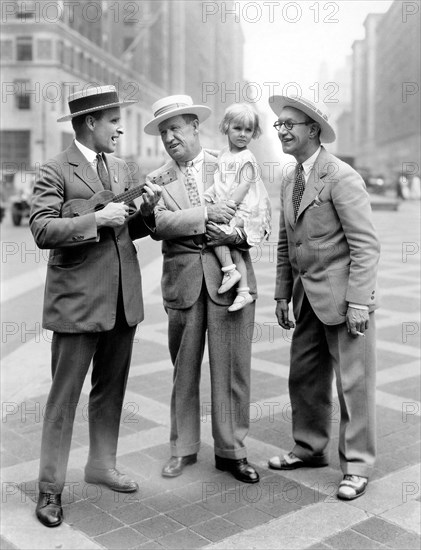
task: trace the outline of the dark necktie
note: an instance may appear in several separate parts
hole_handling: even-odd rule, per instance
[[[292,199],[295,217],[295,221],[296,220],[305,187],[305,183],[302,164],[297,164],[296,169],[295,182],[293,190]]]
[[[197,185],[193,170],[193,161],[186,161],[186,169],[185,173],[186,177],[186,187],[188,194],[191,206],[193,207],[202,205],[201,203]]]
[[[97,169],[98,175],[103,185],[104,189],[109,190],[111,190],[111,186],[110,181],[109,174],[105,166],[104,160],[103,159],[102,154],[98,153],[96,156],[97,162]]]

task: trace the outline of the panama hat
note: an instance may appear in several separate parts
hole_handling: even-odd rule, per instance
[[[144,129],[145,133],[151,135],[160,135],[158,125],[171,117],[187,114],[192,114],[197,116],[199,122],[202,122],[208,118],[212,112],[210,108],[202,105],[195,105],[192,98],[187,95],[172,95],[159,100],[152,105],[152,110],[154,114],[154,118],[145,125]]]
[[[280,95],[274,95],[269,98],[269,105],[278,117],[284,107],[292,107],[303,112],[320,125],[321,130],[320,135],[320,141],[324,143],[330,143],[335,141],[336,137],[335,131],[329,123],[329,114],[323,103],[323,110],[311,101],[302,97],[297,97],[293,98],[288,96]]]
[[[90,113],[95,111],[117,107],[124,107],[137,101],[135,100],[120,101],[115,86],[110,85],[105,86],[91,87],[71,94],[68,98],[68,103],[70,111],[70,114],[57,119],[57,122],[61,122],[68,121],[77,116]]]

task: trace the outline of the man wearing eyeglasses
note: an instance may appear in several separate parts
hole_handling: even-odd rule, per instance
[[[292,433],[295,443],[292,451],[282,457],[276,456],[269,460],[269,467],[278,470],[289,470],[305,467],[327,467],[331,424],[337,422],[332,397],[332,380],[335,372],[340,409],[339,454],[341,468],[344,476],[338,487],[338,499],[353,500],[365,492],[375,458],[375,372],[376,368],[374,311],[376,307],[376,277],[380,247],[372,221],[370,202],[363,180],[350,166],[328,152],[321,144],[333,142],[336,137],[323,106],[316,105],[306,99],[272,95],[268,102],[278,118],[274,125],[284,153],[292,155],[298,163],[282,181],[280,224],[277,257],[277,269],[275,294],[277,319],[280,326],[287,330],[294,328],[291,349],[289,388],[292,410]],[[295,323],[289,318],[289,305],[292,298]]]

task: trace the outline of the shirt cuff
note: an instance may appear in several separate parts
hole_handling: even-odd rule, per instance
[[[206,206],[204,208],[204,215],[205,223],[209,222],[208,221],[208,210]]]
[[[351,303],[349,303],[348,306],[352,308],[357,309],[368,311],[369,309],[370,308],[366,305]]]

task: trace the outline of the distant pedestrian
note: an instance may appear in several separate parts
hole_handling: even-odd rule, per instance
[[[375,381],[376,361],[375,340],[376,276],[380,247],[373,224],[369,198],[361,176],[347,164],[327,152],[321,143],[334,142],[335,134],[322,107],[302,98],[292,99],[285,96],[272,96],[268,102],[278,118],[274,125],[285,153],[295,156],[297,164],[283,179],[282,184],[275,298],[277,302],[276,313],[280,326],[287,330],[295,327],[289,316],[289,303],[292,297],[296,327],[292,336],[289,388],[292,410],[292,432],[295,444],[291,452],[283,457],[275,456],[268,461],[272,469],[289,470],[304,467],[322,467],[327,465],[332,416],[332,379],[335,372],[340,408],[339,458],[344,477],[338,488],[338,498],[352,500],[365,492],[376,454],[375,401]]]
[[[112,155],[123,132],[119,110],[133,101],[120,102],[114,85],[77,91],[69,97],[70,114],[58,120],[71,120],[76,136],[74,142],[64,151],[44,165],[34,187],[30,226],[36,242],[41,249],[50,249],[44,298],[43,327],[52,331],[52,384],[47,402],[43,427],[39,476],[39,495],[36,512],[39,521],[48,527],[60,526],[63,518],[61,496],[64,486],[76,408],[87,372],[92,359],[92,387],[89,397],[89,454],[85,472],[85,482],[102,484],[118,492],[135,492],[138,488],[137,483],[116,469],[116,454],[120,420],[136,327],[143,319],[143,308],[140,271],[133,240],[151,234],[144,220],[151,215],[162,189],[153,183],[147,184],[142,194],[143,202],[138,212],[133,202],[108,202],[103,209],[95,209],[106,200],[133,188],[128,165]]]
[[[231,234],[235,231],[236,227],[243,228],[247,237],[247,243],[251,246],[259,245],[271,233],[271,208],[269,198],[263,182],[260,176],[260,169],[252,152],[247,148],[252,138],[260,137],[261,131],[258,114],[247,104],[234,104],[227,108],[219,128],[228,138],[228,147],[219,154],[218,161],[218,169],[215,175],[215,184],[204,193],[205,201],[216,202],[220,200],[233,200],[236,205],[236,212],[229,224],[219,224],[219,228],[227,234]],[[224,293],[238,283],[236,288],[237,296],[227,311],[236,311],[253,302],[254,298],[250,293],[247,278],[247,269],[243,256],[243,252],[238,248],[225,245],[214,246],[214,251],[218,258],[224,274],[218,293]]]
[[[200,446],[200,376],[206,338],[208,343],[211,380],[212,426],[216,468],[230,472],[238,480],[249,483],[259,482],[259,475],[247,460],[247,452],[244,442],[249,426],[251,340],[247,336],[247,328],[254,323],[255,301],[240,311],[229,313],[228,308],[233,302],[234,290],[218,295],[221,279],[220,266],[212,247],[222,244],[243,249],[251,296],[256,297],[256,282],[249,253],[245,229],[239,227],[231,234],[224,233],[216,224],[229,223],[235,212],[235,202],[226,200],[210,204],[204,201],[204,193],[213,183],[216,167],[216,158],[203,149],[200,142],[199,125],[212,113],[208,107],[194,104],[191,96],[177,95],[163,98],[153,105],[154,118],[145,126],[145,132],[152,135],[160,135],[164,146],[171,159],[147,178],[169,175],[171,181],[165,187],[155,211],[155,238],[162,240],[163,262],[162,289],[165,309],[168,315],[169,350],[174,367],[171,407],[171,430],[170,434],[171,456],[161,472],[164,477],[174,477],[180,475],[185,467],[196,462]]]

